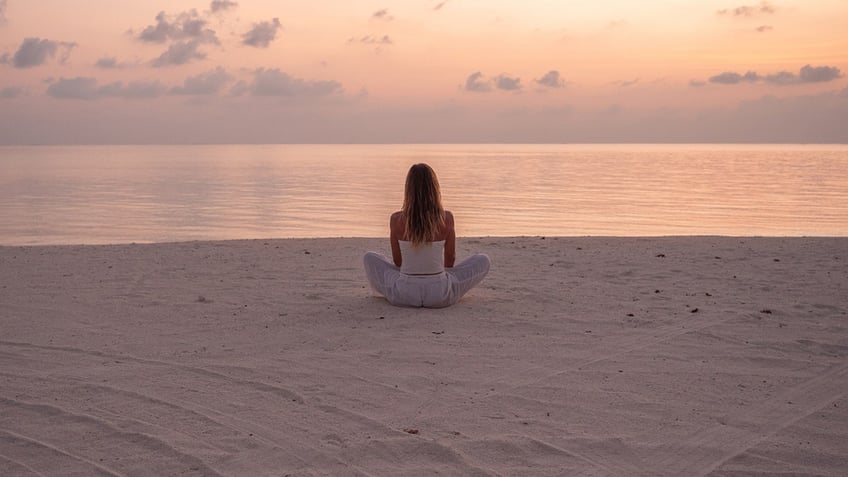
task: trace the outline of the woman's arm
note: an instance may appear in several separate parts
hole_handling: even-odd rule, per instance
[[[456,259],[456,241],[454,217],[450,211],[445,211],[445,223],[446,231],[444,253],[444,266],[447,268],[453,267]]]
[[[402,263],[402,257],[399,243],[401,232],[400,227],[402,227],[400,212],[394,212],[390,219],[390,241],[393,261],[396,266],[400,267]]]

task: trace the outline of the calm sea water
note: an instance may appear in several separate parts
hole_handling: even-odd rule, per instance
[[[702,145],[218,145],[214,146],[108,146],[0,147],[0,245],[148,242],[218,239],[295,237],[386,236],[388,215],[401,205],[405,172],[415,162],[429,162],[440,177],[445,205],[455,212],[459,236],[561,235],[683,235],[848,236],[848,146]]]

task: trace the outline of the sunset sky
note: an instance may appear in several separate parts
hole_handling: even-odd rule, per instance
[[[390,1],[254,0],[0,0],[0,144],[467,142],[848,142],[848,0],[767,1],[735,0],[394,0]]]

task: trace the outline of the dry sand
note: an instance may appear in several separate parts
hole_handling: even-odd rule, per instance
[[[387,251],[387,242],[374,239],[267,240],[108,246],[0,247],[0,475],[226,475],[233,476],[382,475],[595,475],[746,476],[771,474],[845,476],[848,466],[848,238],[550,238],[459,239],[459,256],[482,250],[494,259],[491,275],[454,308],[437,310],[395,308],[370,294],[361,269],[361,254],[368,249]]]

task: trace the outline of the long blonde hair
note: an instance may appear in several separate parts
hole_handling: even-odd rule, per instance
[[[406,178],[404,200],[402,210],[402,216],[406,229],[405,234],[407,239],[414,245],[435,241],[440,230],[444,226],[445,220],[444,210],[441,201],[440,186],[435,173],[429,165],[422,163],[411,166]]]

